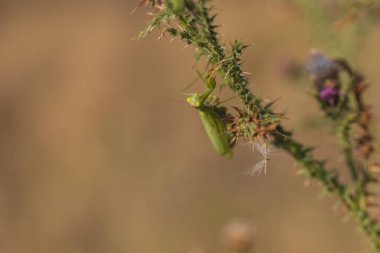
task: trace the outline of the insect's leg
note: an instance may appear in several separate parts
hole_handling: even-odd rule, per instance
[[[197,62],[196,62],[194,66],[193,67],[193,68],[197,74],[197,77],[192,81],[183,89],[182,93],[184,93],[188,91],[188,89],[192,87],[196,82],[197,81],[200,79],[202,79],[202,81],[205,81],[204,77],[203,77],[201,72],[198,67]],[[207,62],[206,66],[205,67],[206,71],[209,68],[210,62]]]
[[[201,102],[203,104],[211,94],[214,90],[216,86],[216,81],[214,76],[210,76],[208,73],[205,75],[205,79],[206,89],[203,93],[200,94]]]
[[[197,66],[195,66],[195,70],[197,74],[197,77],[192,81],[183,89],[182,93],[183,93],[187,92],[189,88],[190,88],[200,79],[202,79],[203,82],[204,80],[200,71]]]

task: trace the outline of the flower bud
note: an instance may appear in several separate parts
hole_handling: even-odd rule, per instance
[[[339,92],[337,91],[333,88],[329,86],[322,88],[319,93],[321,100],[322,100],[330,104],[330,105],[334,105],[338,99],[339,97]]]

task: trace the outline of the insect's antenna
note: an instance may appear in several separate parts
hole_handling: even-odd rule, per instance
[[[190,88],[201,78],[203,82],[206,80],[204,80],[200,70],[199,69],[197,65],[194,65],[195,72],[197,73],[197,77],[186,86],[182,91],[183,94],[185,92]],[[210,64],[209,62],[208,62],[205,68],[205,69],[209,69],[208,68]]]
[[[230,101],[237,97],[237,95],[235,95],[231,97],[221,101],[218,103],[220,104]]]
[[[146,4],[147,0],[141,0],[139,4],[132,10],[131,14],[134,14],[138,8],[139,8],[143,5]]]
[[[195,79],[190,82],[182,91],[183,94],[185,92],[192,87],[201,77],[201,76],[198,72],[197,70],[198,75]]]
[[[171,97],[167,97],[165,98],[173,102],[184,104],[187,104],[185,102]]]

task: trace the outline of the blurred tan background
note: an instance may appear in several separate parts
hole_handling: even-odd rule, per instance
[[[70,1],[0,1],[0,253],[39,252],[62,252],[153,253],[188,252],[197,248],[206,249],[210,252],[222,252],[220,235],[226,223],[236,220],[246,221],[255,232],[253,252],[299,253],[368,252],[367,240],[357,231],[352,221],[343,222],[344,212],[333,208],[334,198],[320,196],[320,184],[314,182],[308,187],[304,187],[304,179],[296,174],[294,161],[277,149],[270,162],[267,175],[248,177],[241,174],[259,159],[248,145],[239,144],[231,162],[216,155],[203,130],[197,113],[187,105],[175,100],[184,100],[181,91],[194,79],[192,50],[177,41],[157,40],[157,32],[140,42],[130,39],[142,29],[149,18],[144,8],[130,15],[138,0]],[[316,111],[318,106],[307,93],[312,87],[305,75],[296,81],[285,76],[283,72],[289,61],[304,62],[310,47],[321,47],[312,40],[313,32],[298,10],[284,1],[217,0],[216,5],[219,12],[218,22],[225,39],[243,38],[246,42],[255,44],[246,52],[244,68],[251,73],[252,87],[258,95],[279,100],[275,108],[288,114],[287,126],[296,131],[298,139],[319,147],[316,152],[320,158],[329,158],[330,164],[340,167],[343,159],[336,152],[332,131]],[[356,64],[372,83],[369,99],[379,109],[378,101],[380,74],[378,70],[380,26],[371,27]],[[201,89],[199,85],[191,90]]]

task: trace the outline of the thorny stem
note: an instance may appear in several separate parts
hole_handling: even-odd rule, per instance
[[[380,229],[376,220],[372,218],[362,203],[363,202],[362,195],[351,194],[348,189],[338,178],[336,174],[328,171],[326,169],[323,162],[315,159],[312,156],[311,150],[305,147],[293,139],[280,136],[277,136],[275,142],[281,143],[280,147],[284,149],[297,161],[304,167],[301,172],[305,177],[318,179],[323,185],[326,191],[337,196],[347,209],[350,214],[355,220],[360,228],[367,236],[377,251],[380,252]]]
[[[354,92],[356,104],[357,124],[359,128],[359,131],[357,139],[357,145],[359,149],[360,155],[362,159],[365,163],[365,169],[362,171],[363,175],[363,187],[365,187],[373,180],[370,174],[369,169],[373,162],[371,160],[374,152],[374,148],[372,143],[372,139],[373,139],[369,130],[369,122],[371,117],[368,106],[364,104],[362,97],[363,92],[367,87],[364,77],[356,73],[353,79]]]
[[[343,119],[339,122],[339,125],[337,129],[337,135],[341,144],[346,163],[350,170],[351,176],[354,182],[357,183],[358,179],[358,175],[352,150],[352,144],[350,140],[350,137],[352,133],[352,125],[355,121],[356,118],[354,114],[349,114]]]
[[[363,97],[364,92],[368,86],[363,75],[354,71],[346,61],[342,60],[335,60],[336,64],[345,71],[347,72],[351,79],[350,87],[349,88],[349,92],[353,94],[353,98],[355,102],[355,104],[352,109],[354,115],[351,116],[352,120],[349,124],[352,125],[357,125],[357,136],[355,140],[356,144],[356,147],[359,151],[359,156],[361,164],[358,169],[361,175],[359,190],[361,190],[363,195],[368,195],[368,184],[372,182],[376,182],[376,179],[371,176],[370,171],[370,167],[375,165],[372,160],[372,156],[374,152],[374,148],[372,143],[373,139],[369,129],[369,125],[371,117],[370,113],[369,108],[364,102]],[[350,148],[352,157],[353,146],[350,142],[350,145],[346,148]]]
[[[325,112],[325,116],[335,122],[337,122],[336,135],[341,146],[345,161],[351,175],[353,192],[360,197],[360,204],[364,207],[374,205],[370,198],[371,193],[368,189],[369,183],[377,181],[370,173],[370,169],[376,166],[371,157],[374,150],[372,143],[373,139],[370,133],[369,128],[370,113],[363,100],[363,93],[367,85],[362,75],[353,70],[345,60],[341,59],[331,60],[316,50],[312,50],[311,54],[313,61],[309,68],[314,80],[314,85],[317,91],[316,98],[319,102],[322,110]],[[337,93],[329,98],[322,92],[331,88]],[[341,74],[347,74],[350,80],[344,85]],[[355,134],[354,130],[356,130],[356,139]],[[346,187],[350,187],[349,183]]]
[[[193,44],[199,57],[203,56],[207,59],[210,66],[218,72],[228,85],[233,92],[239,97],[242,103],[247,110],[260,117],[264,115],[270,115],[277,116],[269,108],[261,105],[260,99],[251,92],[248,87],[248,80],[241,68],[240,56],[246,46],[238,42],[232,44],[230,53],[226,52],[218,39],[218,35],[215,31],[216,26],[213,23],[215,16],[210,16],[210,8],[206,7],[207,0],[200,0],[196,1],[184,0],[186,4],[186,9],[181,12],[176,12],[164,7],[161,1],[156,1],[150,0],[149,2],[154,6],[159,7],[160,12],[156,13],[155,18],[161,16],[161,22],[154,20],[155,25],[148,28],[150,30],[159,23],[165,22],[170,26],[166,30],[174,37],[179,37],[188,44]],[[267,133],[272,137],[272,141],[274,145],[285,150],[289,154],[303,167],[299,171],[307,178],[313,178],[319,180],[322,184],[327,192],[336,195],[346,208],[350,214],[356,221],[358,225],[367,236],[377,251],[380,252],[380,228],[376,220],[372,218],[368,212],[367,207],[363,202],[363,194],[352,194],[346,185],[342,183],[334,172],[326,169],[324,162],[314,158],[312,154],[312,149],[306,147],[292,138],[292,133],[286,130],[278,123],[275,130]],[[357,97],[358,108],[362,107],[360,96]],[[357,176],[353,166],[351,169],[354,176]],[[143,31],[142,36],[147,35]]]

